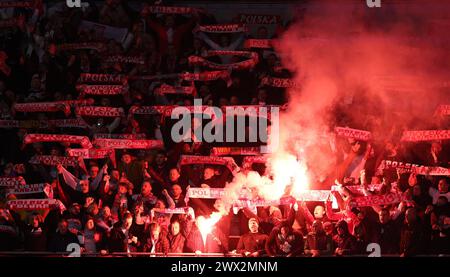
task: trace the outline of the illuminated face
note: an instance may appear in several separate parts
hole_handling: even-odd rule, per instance
[[[282,227],[280,230],[280,232],[282,236],[282,237],[286,237],[288,235],[288,231],[286,227]]]
[[[68,223],[66,221],[62,221],[58,223],[58,228],[60,232],[60,233],[65,234],[67,232],[68,228]]]
[[[127,217],[124,223],[124,227],[127,229],[129,229],[131,227],[133,219],[131,218],[133,217]]]
[[[206,168],[204,171],[204,180],[206,180],[211,179],[214,175],[214,170],[211,168]]]
[[[158,239],[159,237],[160,232],[160,228],[158,225],[157,227],[153,228],[151,232],[151,234],[153,239]]]
[[[150,194],[152,190],[152,186],[151,186],[150,182],[146,181],[147,182],[144,182],[142,186],[141,193],[143,195],[148,195]]]
[[[448,185],[446,181],[444,180],[446,179],[441,179],[438,184],[438,187],[439,193],[443,193],[444,194],[448,192]]]
[[[119,180],[120,176],[119,171],[117,170],[113,170],[111,173],[111,177],[116,180]]]
[[[124,194],[127,193],[127,187],[124,185],[120,185],[119,188],[119,192],[120,194]]]
[[[177,198],[181,195],[182,191],[181,187],[178,185],[173,185],[172,188],[172,193],[175,198]]]
[[[84,180],[80,181],[80,184],[81,192],[85,194],[89,192],[89,182],[87,180]]]
[[[176,182],[180,176],[180,175],[177,169],[171,169],[169,173],[169,180],[172,182]]]
[[[89,231],[90,230],[94,229],[94,223],[93,219],[89,219],[86,223],[86,227]]]
[[[322,219],[325,213],[325,210],[323,206],[316,206],[314,210],[314,217],[317,219]]]
[[[259,225],[256,219],[253,218],[249,220],[248,225],[249,229],[251,233],[257,233],[258,231]]]
[[[155,203],[155,208],[160,209],[164,209],[166,208],[165,203],[161,200],[157,200],[156,205]]]
[[[173,222],[171,225],[171,234],[175,236],[179,234],[180,230],[180,226],[178,222]]]
[[[125,154],[122,156],[122,160],[125,164],[129,164],[131,161],[131,156],[129,154]]]
[[[95,178],[98,174],[99,170],[98,166],[92,166],[90,169],[90,170],[89,174],[91,178]]]
[[[106,207],[103,207],[102,212],[103,216],[106,217],[110,217],[111,215],[111,211],[109,207],[108,206],[104,206]]]
[[[39,221],[39,217],[35,215],[33,215],[32,220],[32,224],[34,228],[37,228],[38,227],[40,222]]]
[[[384,210],[382,210],[381,212],[380,210],[379,217],[380,223],[384,224],[388,223],[390,219],[390,215],[388,211]]]

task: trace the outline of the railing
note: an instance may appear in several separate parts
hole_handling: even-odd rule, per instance
[[[97,253],[81,253],[79,257],[146,257],[219,257],[242,257],[242,255],[230,252],[231,253],[202,253],[198,254],[194,253],[161,253],[139,252],[115,252],[104,255]],[[31,257],[69,257],[69,255],[74,253],[68,251],[64,252],[47,252],[41,251],[37,252],[25,251],[5,251],[0,253],[0,257],[30,256]],[[442,257],[449,258],[450,255],[438,254],[440,255],[419,255],[415,257]],[[349,255],[345,257],[368,257],[368,255]],[[391,254],[387,255],[381,255],[381,257],[399,257],[399,255],[394,255]],[[334,257],[332,256],[320,256],[323,257]]]

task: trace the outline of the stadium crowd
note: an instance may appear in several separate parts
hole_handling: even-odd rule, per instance
[[[2,57],[0,87],[1,130],[0,161],[0,251],[32,251],[65,252],[69,244],[78,242],[84,255],[110,255],[114,253],[234,253],[246,256],[329,256],[368,255],[367,246],[371,243],[379,244],[382,255],[406,256],[450,254],[450,197],[448,173],[433,175],[387,167],[377,170],[383,162],[394,161],[449,169],[448,140],[401,143],[398,133],[405,127],[383,119],[383,111],[366,109],[356,119],[347,113],[353,106],[370,107],[369,99],[357,95],[353,101],[336,107],[329,127],[344,126],[365,130],[381,128],[383,136],[369,141],[338,137],[331,152],[336,158],[336,174],[324,181],[309,185],[313,189],[329,190],[331,195],[322,201],[295,201],[288,204],[232,209],[218,221],[207,235],[201,233],[200,221],[220,209],[220,199],[187,198],[189,188],[222,188],[233,179],[234,170],[227,161],[221,164],[204,162],[182,164],[180,156],[211,156],[211,148],[230,145],[201,142],[173,142],[169,133],[174,122],[165,112],[154,112],[160,107],[191,106],[194,98],[201,98],[205,105],[223,107],[235,105],[282,105],[288,102],[289,79],[293,74],[281,66],[279,55],[269,43],[289,27],[287,21],[279,23],[272,35],[265,26],[251,34],[240,24],[220,25],[212,14],[200,9],[157,9],[150,5],[138,11],[131,9],[126,1],[106,0],[101,3],[92,1],[89,7],[81,9],[62,8],[50,14],[43,9],[22,7],[14,8],[12,25],[2,24],[0,31]],[[100,35],[95,30],[81,27],[87,21],[129,30],[121,41]],[[354,198],[400,194],[400,201],[354,206]],[[15,200],[56,199],[56,204],[38,208],[20,207]],[[264,174],[265,165],[260,162],[243,168],[244,155],[230,155],[242,171],[252,169]],[[431,129],[448,129],[448,119],[438,118],[427,127]],[[162,141],[162,145],[137,147],[133,143],[141,140]],[[61,141],[43,136],[36,138],[35,134],[60,134],[68,136]],[[82,143],[92,143],[106,152],[98,155]],[[114,139],[131,146],[111,147]],[[73,150],[83,149],[83,155],[68,155]],[[241,143],[231,145],[238,148],[256,146]],[[138,112],[149,106],[156,107],[150,112]],[[105,74],[103,80],[90,74]],[[89,140],[69,141],[80,136]],[[364,162],[355,175],[357,164]],[[204,72],[218,72],[206,76]]]

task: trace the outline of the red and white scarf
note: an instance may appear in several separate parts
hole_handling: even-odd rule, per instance
[[[226,117],[227,116],[251,116],[262,117],[271,118],[271,108],[277,108],[282,109],[284,108],[276,105],[263,105],[265,106],[259,105],[236,105],[234,106],[225,106],[221,107],[222,110]]]
[[[94,134],[93,138],[96,139],[130,139],[134,140],[139,139],[144,139],[146,138],[146,134],[145,133],[135,134],[116,134],[100,133],[96,133],[98,134]]]
[[[357,194],[364,194],[364,189],[359,185],[349,185],[351,186],[346,186],[344,187],[352,192],[352,193]],[[372,191],[380,191],[383,185],[384,184],[368,184],[367,186],[367,190]],[[331,190],[334,191],[338,191],[341,189],[337,186],[332,186]]]
[[[42,129],[51,127],[70,128],[86,128],[89,126],[80,118],[76,119],[62,119],[42,121],[36,120],[28,120],[24,121],[12,120],[0,120],[0,128],[17,128],[34,129],[38,129],[38,128]]]
[[[81,43],[67,43],[58,45],[57,48],[58,51],[64,51],[83,50],[95,50],[100,52],[106,49],[106,45],[104,43],[96,42],[83,42]]]
[[[450,139],[450,130],[421,130],[417,131],[404,131],[402,136],[401,141],[412,142],[425,141],[442,140],[446,140]]]
[[[130,56],[116,55],[114,56],[110,56],[106,59],[106,63],[110,63],[131,64],[139,64],[143,65],[145,63],[144,58],[145,57],[139,56]]]
[[[9,194],[13,194],[17,195],[26,194],[40,193],[44,192],[45,193],[44,189],[48,186],[51,186],[47,183],[41,183],[39,184],[29,184],[17,186],[13,188],[13,189],[9,191]]]
[[[210,25],[198,26],[197,30],[201,32],[216,33],[232,33],[247,32],[248,30],[247,26],[243,24],[217,24],[215,25]]]
[[[135,114],[146,115],[150,115],[165,114],[166,109],[170,109],[176,106],[132,106],[129,110],[128,114],[131,116]]]
[[[185,165],[200,164],[208,164],[221,165],[225,166],[233,173],[238,172],[239,168],[236,164],[233,158],[229,157],[223,157],[205,156],[183,155],[182,155],[178,163],[178,167]]]
[[[74,106],[89,106],[94,104],[94,99],[90,98],[86,99],[68,100],[56,101],[53,103],[61,103],[69,105],[73,107]]]
[[[261,79],[260,86],[266,86],[282,88],[297,88],[301,86],[289,78],[287,78],[266,77],[265,77]]]
[[[354,198],[350,200],[350,206],[357,207],[375,206],[386,205],[395,204],[407,200],[407,198],[403,195],[399,193],[388,193],[390,194],[378,195],[362,196]]]
[[[27,134],[24,138],[24,144],[29,144],[39,142],[58,142],[76,144],[80,144],[82,148],[92,148],[92,145],[88,137],[84,136],[67,135],[57,134]]]
[[[65,208],[61,201],[56,199],[21,199],[19,200],[10,200],[7,204],[9,209],[14,210],[28,210],[49,209],[59,209],[57,208],[64,210]]]
[[[77,107],[76,110],[76,114],[77,116],[96,117],[119,117],[124,116],[124,113],[123,108],[119,107],[119,108],[110,107],[94,106],[85,106],[81,107]]]
[[[186,198],[191,198],[210,199],[219,199],[225,196],[225,189],[221,188],[194,188],[190,187],[187,191],[186,196]]]
[[[75,167],[79,164],[77,157],[54,156],[50,155],[37,155],[32,157],[29,161],[30,164],[41,164],[51,166],[55,166],[59,164],[60,164],[66,167],[70,166]]]
[[[164,84],[154,90],[154,93],[157,95],[177,94],[184,94],[196,96],[196,90],[195,86],[173,86],[165,84]]]
[[[103,159],[109,157],[111,158],[111,155],[114,155],[114,149],[100,149],[92,148],[90,149],[67,149],[66,152],[69,157],[81,157],[84,159]]]
[[[254,67],[258,62],[259,57],[257,53],[248,51],[239,51],[217,50],[209,50],[204,57],[198,56],[190,56],[188,59],[190,65],[199,66],[204,66],[212,69],[223,70],[241,70],[250,69]],[[238,56],[247,58],[247,60],[239,62],[227,64],[220,64],[209,61],[207,58],[215,56],[225,56],[223,55]]]
[[[100,148],[111,149],[153,149],[158,148],[160,149],[164,148],[164,143],[160,140],[144,140],[124,139],[95,139],[93,142],[94,145]]]
[[[267,25],[276,25],[282,23],[281,21],[281,17],[280,15],[276,15],[266,14],[267,15],[261,14],[238,14],[237,19],[237,21],[246,24],[255,24],[260,25],[258,24]]]
[[[185,208],[174,208],[158,209],[154,208],[156,209],[151,210],[157,213],[164,214],[186,214],[186,212]]]
[[[67,117],[71,112],[70,107],[68,104],[61,102],[37,102],[33,103],[18,103],[14,104],[14,110],[18,112],[56,112],[63,111]]]
[[[244,43],[244,48],[247,49],[255,48],[260,49],[269,49],[273,47],[272,44],[272,40],[270,39],[246,39]]]
[[[69,128],[88,128],[88,126],[86,122],[81,118],[77,118],[73,119],[64,119],[48,120],[47,122],[49,127]]]
[[[26,185],[26,181],[22,178],[24,177],[0,177],[0,187],[4,187],[11,188],[22,185]]]
[[[190,7],[183,7],[167,6],[151,5],[153,6],[148,6],[143,9],[141,13],[144,14],[152,13],[157,14],[187,14],[198,13],[203,12],[203,9],[196,8]]]
[[[391,168],[396,169],[401,173],[414,173],[420,175],[443,176],[450,176],[450,169],[441,167],[436,167],[419,165],[415,164],[400,162],[387,160],[383,160],[377,169],[377,173],[382,174],[383,170]]]
[[[243,158],[242,167],[245,169],[250,169],[254,162],[255,163],[266,164],[267,160],[267,157],[265,156],[248,156]]]
[[[81,83],[103,84],[126,84],[127,82],[127,76],[123,75],[111,74],[103,74],[85,73],[81,73],[78,82]]]
[[[211,155],[214,156],[221,156],[240,155],[259,155],[260,153],[260,148],[258,147],[213,147],[211,150]]]
[[[356,129],[340,127],[335,127],[335,133],[339,136],[348,138],[352,138],[363,141],[367,141],[371,140],[372,137],[371,132],[367,131],[360,130]]]
[[[238,208],[247,208],[262,207],[266,207],[283,205],[287,205],[294,204],[296,200],[290,197],[289,197],[287,198],[277,199],[273,200],[257,199],[251,200],[239,199],[233,202],[233,207]]]
[[[89,95],[118,95],[126,93],[128,90],[128,86],[122,85],[80,85],[76,87],[78,88],[76,89],[80,90],[80,96]]]

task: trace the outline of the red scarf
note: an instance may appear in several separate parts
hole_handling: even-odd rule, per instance
[[[143,140],[123,139],[95,139],[93,142],[94,145],[100,148],[111,149],[145,149],[164,148],[163,141],[159,140]]]
[[[76,113],[78,116],[95,117],[119,117],[124,116],[124,113],[123,108],[106,107],[96,106],[85,106],[81,107],[77,107],[76,109]]]
[[[254,67],[258,62],[258,54],[254,52],[246,51],[236,51],[214,50],[210,50],[204,57],[196,56],[191,56],[188,58],[189,64],[193,65],[204,66],[212,69],[221,70],[241,70],[250,69]],[[206,59],[213,56],[221,56],[226,55],[238,56],[248,58],[248,60],[243,61],[235,63],[225,64],[219,64],[210,61]]]
[[[418,131],[404,131],[402,136],[401,141],[412,142],[425,141],[442,140],[446,140],[450,139],[450,130],[422,130]]]
[[[92,148],[92,145],[88,137],[84,136],[67,135],[55,134],[27,134],[24,138],[24,144],[29,144],[39,142],[59,142],[75,144],[80,144],[82,148]]]
[[[363,141],[367,141],[371,140],[372,136],[370,132],[356,129],[340,127],[335,127],[335,131],[338,136],[349,138],[352,138]]]

